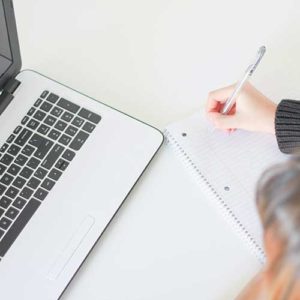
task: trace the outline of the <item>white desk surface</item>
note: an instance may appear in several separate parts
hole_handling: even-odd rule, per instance
[[[130,114],[162,129],[168,123],[202,108],[209,90],[235,82],[259,46],[265,44],[269,51],[254,77],[254,83],[267,95],[276,101],[282,98],[297,98],[300,94],[299,74],[300,32],[300,2],[296,0],[254,0],[250,1],[230,0],[84,0],[14,0],[24,69],[33,69]],[[164,147],[73,281],[63,296],[63,300],[96,299],[110,300],[183,299],[232,299],[258,269],[258,263],[227,225],[210,207],[193,181],[168,148]]]

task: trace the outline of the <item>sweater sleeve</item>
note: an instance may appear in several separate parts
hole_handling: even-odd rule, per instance
[[[300,150],[300,101],[292,100],[282,100],[277,107],[275,119],[275,131],[278,145],[280,150],[284,153],[290,154],[296,152]]]

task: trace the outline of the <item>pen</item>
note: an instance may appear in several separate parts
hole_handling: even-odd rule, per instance
[[[236,100],[240,92],[249,78],[251,77],[258,65],[262,59],[266,51],[266,47],[265,46],[261,46],[258,51],[257,55],[254,62],[251,64],[249,66],[246,70],[246,71],[243,77],[238,83],[234,91],[230,97],[228,98],[223,107],[221,111],[222,114],[227,114],[231,109],[235,103]]]

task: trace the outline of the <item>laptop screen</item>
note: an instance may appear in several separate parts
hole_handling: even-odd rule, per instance
[[[6,19],[4,11],[3,2],[4,1],[0,0],[0,76],[7,70],[12,63],[12,56],[11,52],[10,45],[7,28]]]

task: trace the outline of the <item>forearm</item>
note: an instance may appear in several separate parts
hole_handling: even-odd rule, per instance
[[[290,154],[296,152],[300,150],[300,101],[290,100],[282,100],[277,107],[275,119],[275,131],[278,144],[280,150],[284,153]]]

